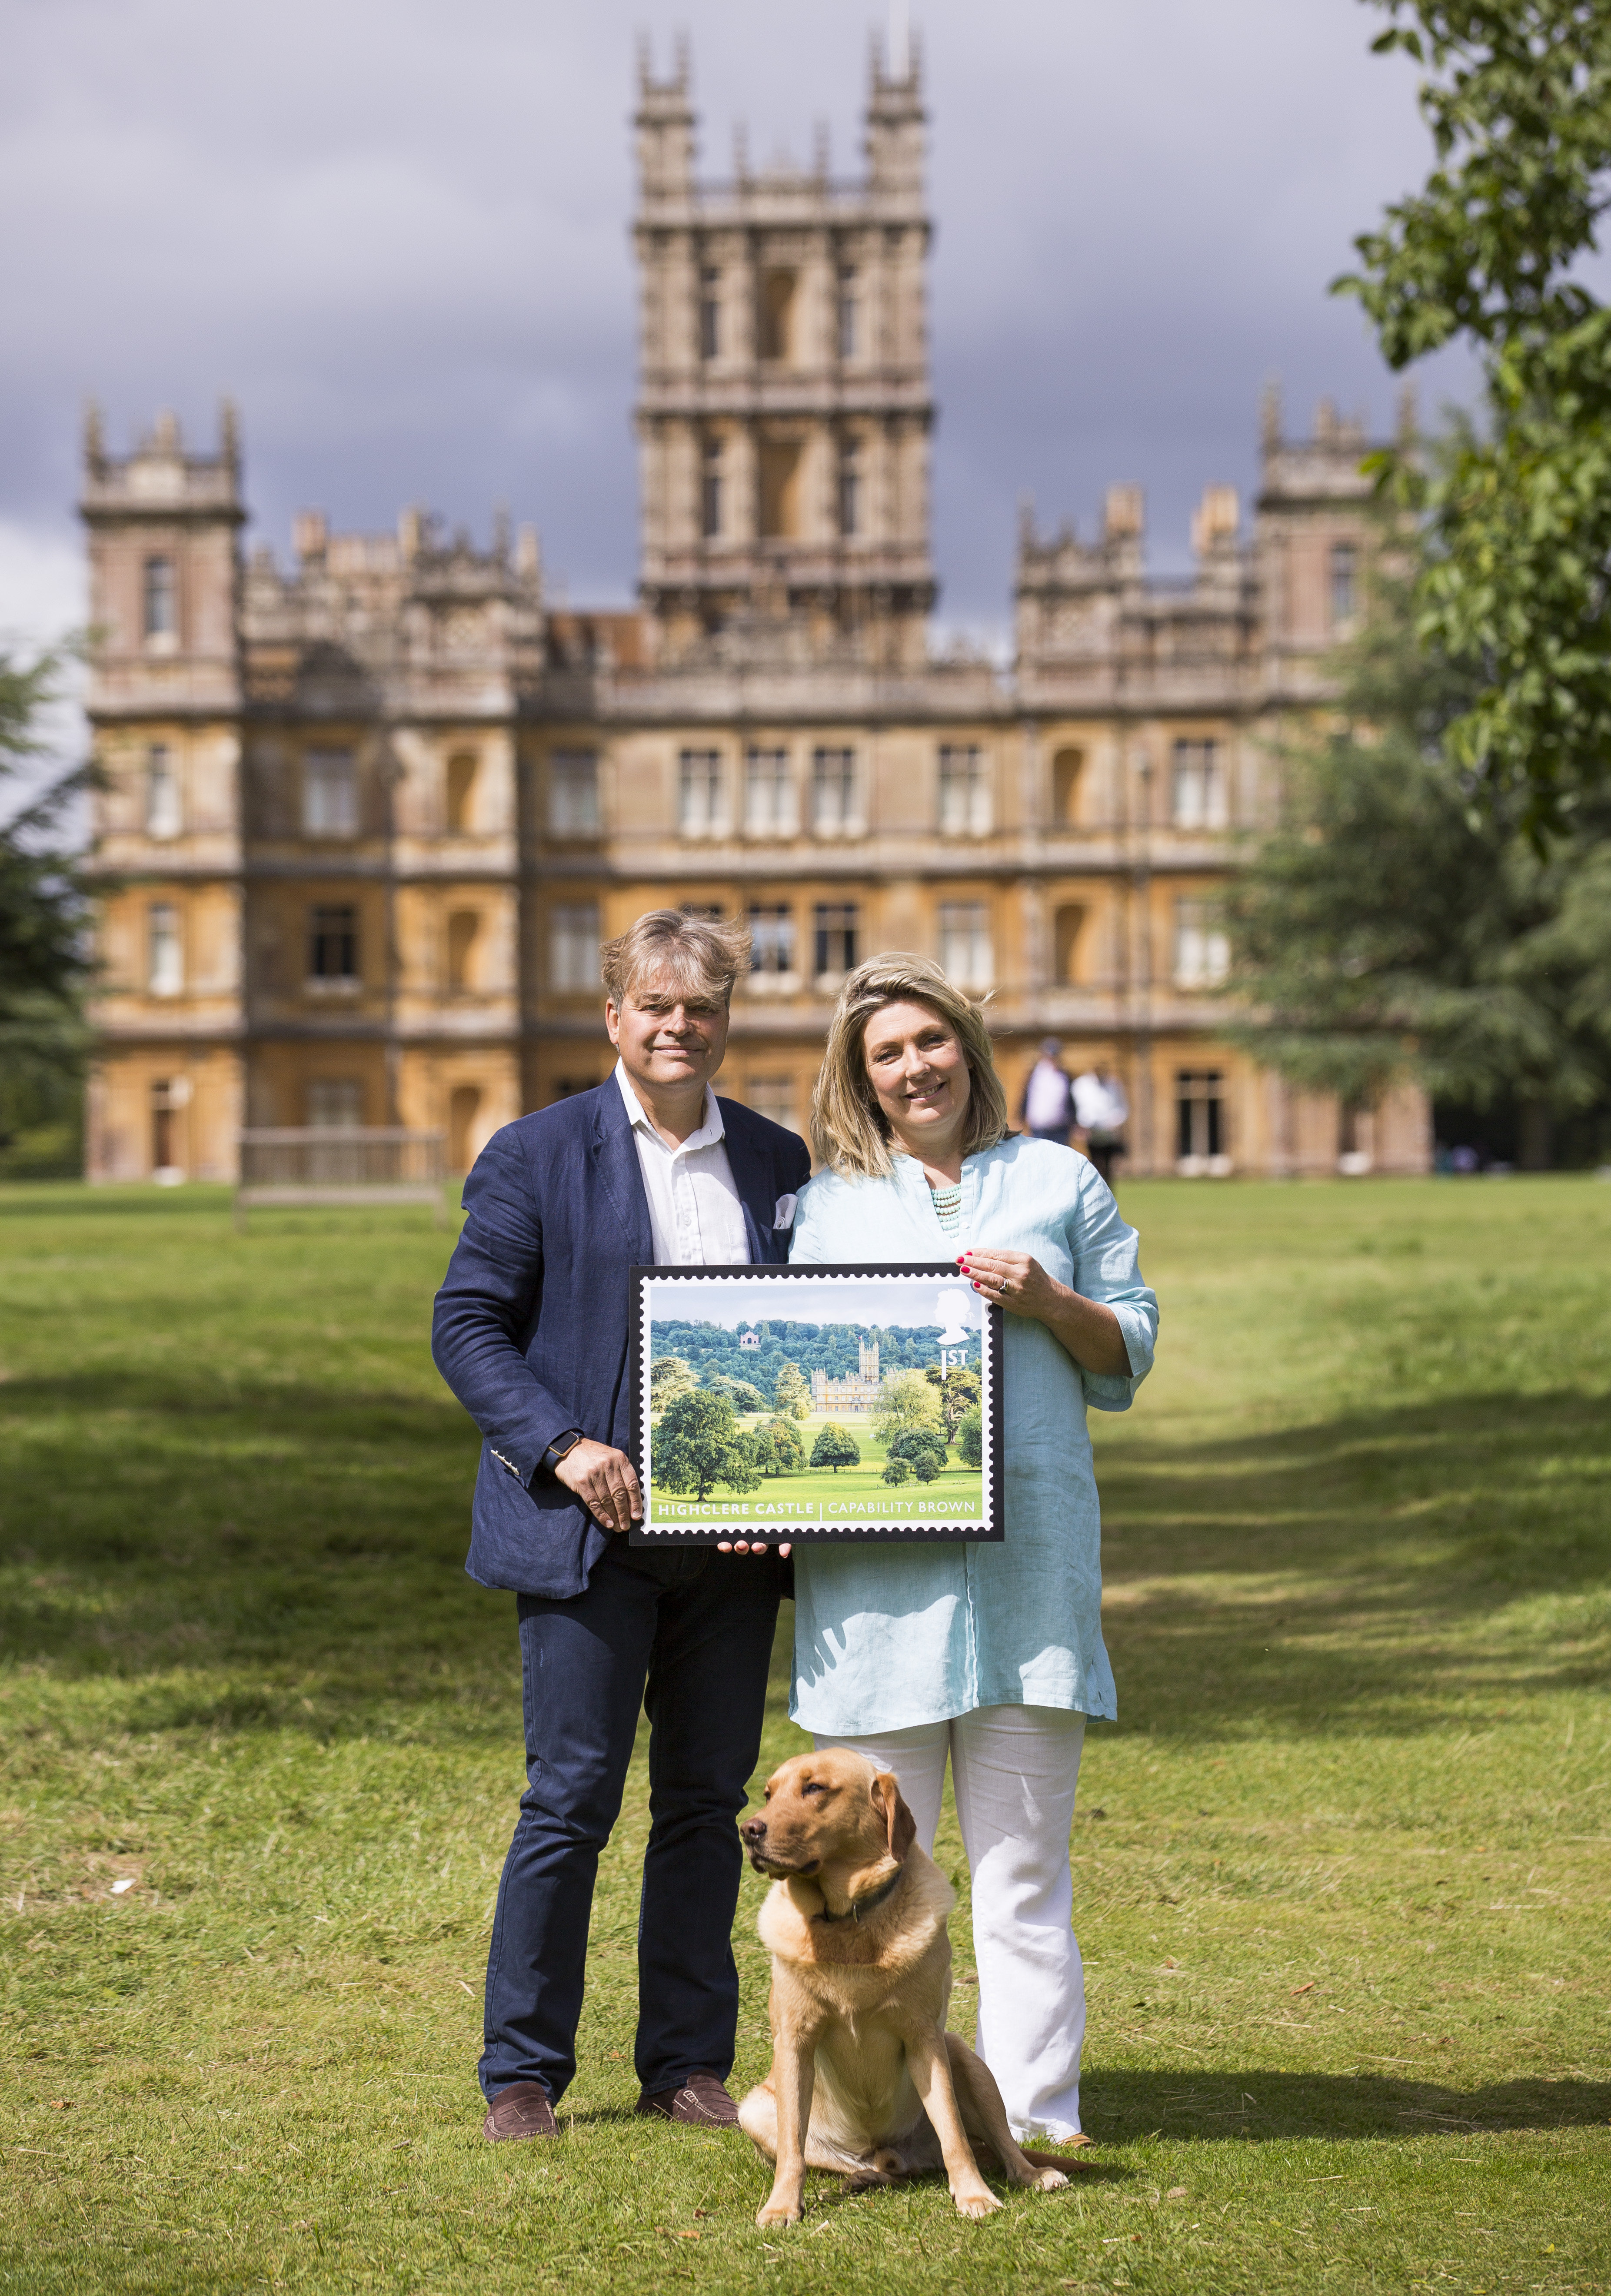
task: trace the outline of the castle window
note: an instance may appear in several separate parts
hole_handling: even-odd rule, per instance
[[[1219,829],[1228,825],[1227,785],[1216,741],[1183,739],[1173,744],[1173,822],[1181,829]]]
[[[718,439],[708,439],[703,443],[701,470],[701,507],[702,533],[705,539],[719,538],[722,531],[723,460],[722,441]]]
[[[481,918],[475,911],[463,910],[451,913],[448,920],[448,983],[450,992],[462,994],[473,990],[476,985],[475,951],[481,928]]]
[[[1180,1070],[1176,1075],[1177,1168],[1184,1176],[1221,1175],[1230,1170],[1221,1070]]]
[[[148,750],[146,763],[145,819],[146,833],[153,839],[168,840],[181,835],[183,828],[180,785],[172,754],[166,743],[152,743]]]
[[[358,794],[353,757],[351,751],[312,750],[306,753],[303,763],[302,824],[305,836],[319,838],[352,838],[358,834]]]
[[[797,274],[791,269],[776,269],[766,272],[761,282],[760,338],[760,355],[763,361],[787,362],[791,357],[793,344],[793,320]]]
[[[358,985],[358,929],[357,907],[349,904],[316,904],[309,911],[308,980],[326,988],[353,988]]]
[[[858,352],[858,281],[856,268],[847,266],[840,269],[837,282],[836,325],[838,357],[843,361],[854,359]]]
[[[557,836],[590,836],[597,833],[599,822],[597,758],[591,750],[558,750],[550,755],[548,787],[548,823],[551,834]]]
[[[752,963],[753,974],[768,978],[791,974],[794,969],[794,926],[792,910],[787,904],[751,903],[748,913],[752,933]]]
[[[993,982],[993,955],[988,904],[982,902],[949,902],[940,905],[940,961],[942,970],[958,987],[969,989],[987,989]]]
[[[549,985],[556,994],[579,993],[596,989],[599,983],[599,912],[596,902],[557,904],[549,914]]]
[[[701,272],[698,322],[700,357],[707,361],[716,359],[720,354],[720,271],[713,267],[703,267]]]
[[[991,826],[990,791],[984,761],[977,746],[941,746],[939,762],[939,824],[943,834],[975,835],[988,832]]]
[[[857,904],[819,904],[815,905],[813,914],[814,971],[819,984],[837,980],[854,969],[858,961],[859,914]]]
[[[859,828],[856,809],[855,753],[851,749],[822,747],[813,752],[812,791],[814,831],[821,837],[852,833]]]
[[[364,1088],[361,1078],[325,1077],[309,1079],[307,1085],[305,1103],[308,1126],[320,1130],[360,1128],[364,1120]]]
[[[1198,990],[1217,986],[1225,980],[1229,969],[1229,936],[1217,920],[1212,904],[1200,898],[1181,898],[1174,904],[1174,980],[1178,988]]]
[[[1333,627],[1340,629],[1353,620],[1357,613],[1357,552],[1352,543],[1334,544],[1330,553],[1330,610]]]
[[[152,996],[166,997],[180,996],[184,988],[184,964],[177,908],[168,901],[152,904],[147,915],[147,988]]]
[[[166,555],[147,557],[143,567],[143,630],[146,639],[171,636],[177,632],[177,597],[174,561]]]
[[[797,827],[794,791],[788,754],[785,749],[755,747],[747,751],[745,776],[745,829],[751,836],[793,836]]]
[[[854,537],[860,529],[860,503],[861,483],[859,444],[854,439],[847,439],[841,445],[838,467],[838,520],[840,535],[844,537]]]
[[[679,755],[679,829],[684,837],[711,837],[725,834],[726,824],[721,756],[716,750],[684,750]]]
[[[480,762],[474,752],[462,752],[448,758],[446,775],[446,824],[448,834],[462,835],[469,832],[473,825],[473,796]]]

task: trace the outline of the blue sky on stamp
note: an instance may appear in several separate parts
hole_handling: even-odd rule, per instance
[[[885,14],[875,0],[0,0],[0,250],[8,322],[0,340],[0,628],[47,634],[83,612],[72,507],[81,402],[100,397],[119,447],[164,404],[207,439],[222,392],[240,401],[257,534],[283,549],[295,507],[323,504],[340,527],[385,528],[415,500],[485,537],[496,504],[539,526],[549,566],[576,599],[629,597],[635,558],[629,114],[637,33],[665,61],[676,29],[690,34],[707,168],[726,173],[740,118],[759,160],[782,144],[804,158],[818,119],[828,122],[836,171],[856,168],[868,39]],[[1295,426],[1325,392],[1385,424],[1393,394],[1355,308],[1325,291],[1384,203],[1424,175],[1428,153],[1407,67],[1368,53],[1383,16],[1360,0],[919,1],[933,132],[933,348],[940,403],[934,513],[944,622],[999,634],[1005,627],[1017,501],[1089,530],[1105,486],[1136,480],[1148,489],[1155,565],[1182,566],[1190,509],[1206,483],[1252,481],[1259,389],[1278,375]],[[1432,395],[1461,385],[1458,362],[1432,376]]]

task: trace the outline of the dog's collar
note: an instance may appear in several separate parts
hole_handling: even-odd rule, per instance
[[[846,1921],[858,1922],[889,1898],[904,1877],[905,1866],[898,1866],[893,1875],[875,1891],[859,1900],[851,1900],[844,1913],[835,1914],[825,1908],[815,1919],[828,1923],[835,1923]]]

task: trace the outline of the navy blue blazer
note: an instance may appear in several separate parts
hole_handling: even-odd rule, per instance
[[[442,1375],[484,1436],[474,1495],[468,1573],[484,1586],[563,1599],[580,1594],[610,1537],[564,1485],[538,1470],[545,1450],[569,1428],[626,1451],[630,1442],[628,1382],[629,1269],[654,1261],[648,1202],[626,1106],[613,1075],[604,1084],[505,1126],[486,1145],[464,1184],[466,1221],[435,1302],[432,1352]],[[738,1103],[720,1099],[727,1155],[743,1206],[752,1263],[786,1260],[790,1226],[774,1225],[781,1200],[801,1190],[810,1174],[810,1153],[799,1137]]]

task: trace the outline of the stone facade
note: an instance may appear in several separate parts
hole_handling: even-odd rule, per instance
[[[240,1125],[354,1122],[441,1128],[461,1170],[498,1124],[607,1075],[596,947],[645,908],[670,904],[752,916],[758,965],[738,1003],[721,1089],[801,1128],[837,979],[859,957],[887,947],[927,950],[991,1003],[1002,1066],[1015,1098],[1042,1035],[1127,1081],[1130,1171],[1424,1169],[1427,1111],[1413,1092],[1363,1114],[1290,1091],[1221,1041],[1223,948],[1211,907],[1241,832],[1269,816],[1281,718],[1325,702],[1325,660],[1352,614],[1368,539],[1362,435],[1323,408],[1310,439],[1288,441],[1270,403],[1250,533],[1232,489],[1209,488],[1196,522],[1196,574],[1184,584],[1147,578],[1140,491],[1111,488],[1097,537],[1021,533],[1013,668],[929,647],[929,376],[921,91],[916,60],[872,72],[865,176],[847,184],[816,165],[699,179],[686,63],[639,88],[641,607],[627,613],[566,610],[548,599],[534,534],[497,531],[485,551],[411,511],[391,536],[333,536],[316,512],[297,521],[292,567],[239,548],[246,512],[234,416],[212,454],[190,453],[168,419],[123,458],[89,428],[83,504],[92,559],[97,862],[104,872],[101,1054],[91,1090],[91,1177],[232,1177]]]
[[[859,1374],[834,1377],[819,1369],[812,1371],[810,1382],[814,1412],[869,1414],[880,1402],[879,1342],[863,1340],[859,1342]]]

